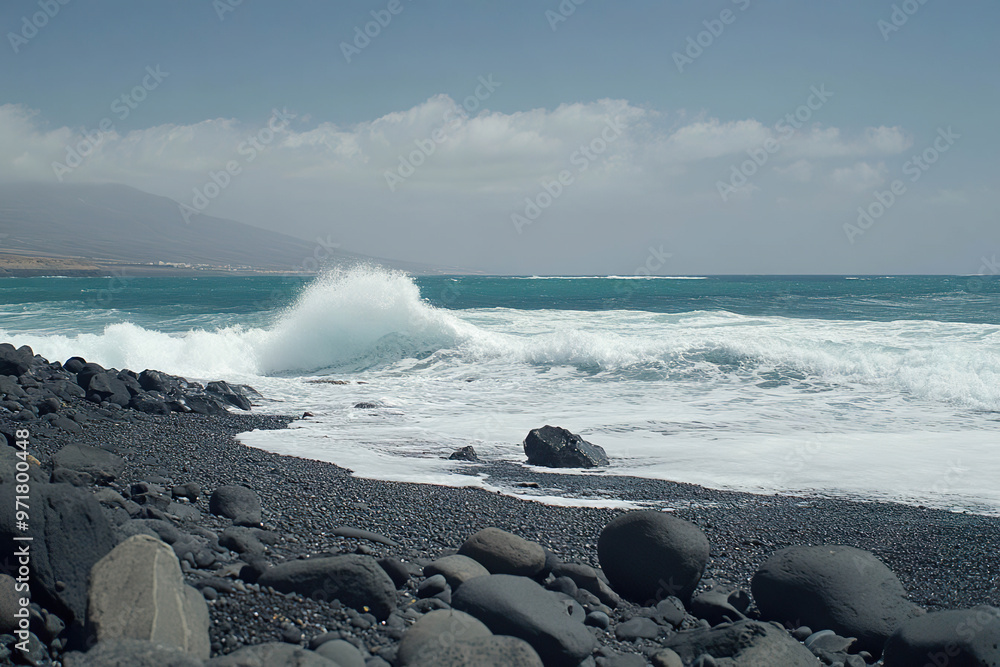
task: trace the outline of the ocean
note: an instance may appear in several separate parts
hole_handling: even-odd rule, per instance
[[[79,355],[108,367],[161,370],[200,380],[223,379],[256,387],[266,398],[257,411],[315,415],[284,430],[240,435],[247,446],[336,463],[366,478],[483,487],[557,504],[614,505],[613,496],[571,497],[498,486],[488,475],[446,456],[471,443],[485,461],[524,464],[521,443],[529,430],[548,424],[562,426],[607,449],[612,465],[596,474],[665,479],[723,489],[895,501],[961,511],[1000,515],[1000,281],[981,276],[691,277],[415,277],[367,266],[310,280],[284,277],[160,278],[41,278],[0,280],[0,340],[27,345],[53,361]]]

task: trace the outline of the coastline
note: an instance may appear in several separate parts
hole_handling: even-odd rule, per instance
[[[95,365],[72,359],[65,367],[8,347],[4,363],[23,363],[29,371],[2,378],[8,399],[0,412],[0,429],[13,447],[20,428],[31,431],[28,452],[34,457],[31,492],[46,498],[61,497],[67,521],[86,520],[107,534],[103,552],[82,544],[63,555],[79,586],[87,587],[90,565],[123,541],[145,535],[163,540],[177,557],[184,583],[202,592],[207,610],[206,657],[218,658],[243,648],[273,643],[316,648],[325,640],[343,639],[372,667],[395,664],[401,641],[412,624],[434,609],[450,609],[451,591],[428,595],[426,565],[457,552],[472,535],[493,527],[535,543],[548,561],[600,568],[597,543],[607,525],[628,512],[618,509],[548,505],[476,487],[453,487],[364,479],[335,464],[271,453],[243,445],[236,436],[256,429],[281,431],[296,418],[205,408],[212,395],[236,401],[254,393],[248,388],[210,384],[206,389],[177,377],[145,373],[136,379],[159,382],[163,392],[144,388],[97,403],[95,379],[86,398],[66,391],[65,377],[84,377]],[[1000,517],[954,513],[892,503],[745,493],[644,478],[546,473],[509,464],[488,464],[492,475],[548,488],[604,491],[616,498],[657,499],[662,507],[708,538],[707,563],[695,593],[707,598],[721,590],[742,592],[748,624],[760,617],[748,594],[754,574],[777,550],[805,545],[845,545],[873,553],[900,581],[909,601],[929,612],[986,605],[1000,607],[995,561],[1000,548]],[[391,613],[386,620],[354,609],[336,599],[281,592],[255,582],[282,564],[350,554],[399,574]],[[607,606],[580,589],[581,603],[606,616],[604,627],[591,627],[599,667],[632,655],[643,664],[664,647],[657,638],[681,638],[701,629],[724,629],[729,621],[709,621],[692,606],[671,628],[654,629],[652,637],[627,635],[640,619],[649,624],[656,610],[623,600]],[[57,658],[34,663],[89,667],[84,651],[89,645],[82,619],[61,611],[67,627],[46,634],[55,611],[38,607],[37,651]],[[246,486],[259,501],[259,516],[246,523],[210,508],[217,489]],[[47,541],[52,527],[44,499],[32,519],[46,516],[37,540]],[[160,415],[138,410],[143,401],[165,401],[172,411]],[[64,467],[66,447],[85,450],[87,461]],[[91,466],[110,455],[117,462],[109,479]],[[780,634],[788,641],[804,628],[792,625]],[[11,452],[4,448],[2,475],[9,475]],[[67,394],[61,401],[40,396],[51,389]],[[5,535],[12,533],[10,517],[1,516]],[[21,412],[9,411],[19,391]],[[545,585],[560,589],[551,573]],[[873,656],[853,655],[867,665]],[[37,601],[50,600],[47,588]]]
[[[270,565],[305,554],[362,553],[402,560],[414,569],[458,549],[468,536],[491,525],[540,543],[563,560],[599,566],[595,547],[601,528],[623,511],[619,510],[545,505],[470,487],[459,488],[358,478],[334,464],[269,453],[240,444],[235,436],[250,429],[283,429],[293,418],[251,414],[155,416],[135,413],[128,420],[88,423],[78,435],[39,430],[34,440],[34,455],[46,466],[55,452],[69,442],[111,449],[127,460],[126,468],[115,489],[146,480],[198,483],[206,491],[225,484],[247,485],[261,496],[264,528],[281,536],[264,557]],[[845,544],[872,551],[899,576],[912,601],[930,611],[1000,603],[1000,592],[992,565],[1000,548],[1000,519],[886,503],[760,495],[708,489],[687,484],[634,478],[604,478],[590,475],[581,479],[604,488],[637,484],[675,506],[674,513],[700,526],[711,543],[711,557],[699,590],[722,586],[746,589],[756,568],[776,549],[799,544]],[[228,653],[246,645],[284,641],[283,624],[291,620],[306,639],[332,631],[356,638],[370,653],[391,655],[400,636],[385,624],[361,629],[339,604],[283,595],[231,579],[235,589],[209,602],[213,655]],[[183,531],[197,526],[220,534],[230,522],[209,513],[202,499],[198,519],[180,523]],[[340,525],[369,530],[399,543],[393,547],[332,534]],[[603,646],[621,653],[643,653],[650,646],[620,641],[607,631],[598,638]],[[521,470],[518,477],[545,486],[553,475]],[[207,573],[185,567],[187,584],[203,584]],[[616,612],[619,621],[637,612],[637,607],[626,602]]]

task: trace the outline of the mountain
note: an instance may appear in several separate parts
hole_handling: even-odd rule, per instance
[[[339,250],[231,220],[199,214],[186,221],[176,201],[117,184],[70,184],[0,183],[0,253],[9,260],[13,256],[44,257],[56,266],[71,259],[81,266],[181,264],[206,269],[238,268],[263,271],[306,271],[317,268],[312,258],[330,256],[328,261],[339,264],[371,262],[415,273],[448,273],[453,271],[418,264],[368,257]]]

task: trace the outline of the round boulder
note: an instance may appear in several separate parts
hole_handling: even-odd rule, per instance
[[[229,485],[217,488],[210,497],[209,508],[211,513],[232,519],[236,525],[254,526],[260,525],[262,517],[261,502],[256,492],[246,487]]]
[[[829,629],[842,636],[858,638],[857,648],[880,656],[885,642],[901,624],[924,612],[907,599],[907,593],[894,573],[870,552],[847,546],[831,545],[827,546],[794,546],[775,552],[758,570],[751,581],[753,596],[764,619],[821,629]]]
[[[456,641],[463,641],[492,636],[492,632],[479,620],[463,612],[452,610],[435,610],[426,614],[407,630],[400,643],[397,655],[397,665],[405,666],[422,661],[426,662]]]
[[[708,560],[710,547],[707,537],[696,525],[667,513],[651,510],[627,513],[613,520],[602,530],[598,543],[598,554],[602,569],[616,592],[629,599],[649,606],[671,595],[688,601],[700,580]]]
[[[485,567],[490,573],[532,577],[542,572],[545,566],[545,551],[540,545],[494,527],[488,527],[469,537],[459,550],[459,554],[473,559]]]
[[[981,606],[971,609],[934,612],[907,621],[895,631],[886,644],[883,659],[885,667],[904,667],[927,664],[955,667],[979,667],[983,665],[1000,665],[1000,608]]]

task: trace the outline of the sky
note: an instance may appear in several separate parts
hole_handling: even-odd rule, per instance
[[[998,273],[1000,226],[997,110],[1000,105],[1000,5],[994,0],[838,0],[603,1],[599,0],[272,0],[4,0],[0,9],[0,182],[121,183],[178,201],[178,215],[194,226],[202,215],[224,217],[365,254],[495,273],[536,274],[799,274]]]

